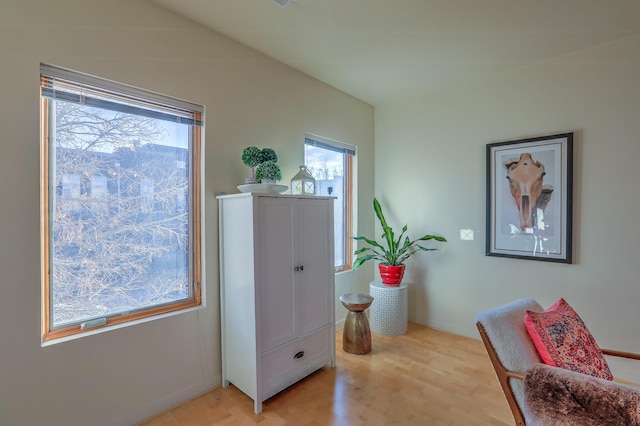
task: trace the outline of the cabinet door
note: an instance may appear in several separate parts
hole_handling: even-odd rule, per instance
[[[297,315],[300,334],[306,333],[326,325],[333,321],[332,315],[334,269],[333,246],[333,201],[324,199],[317,200],[309,199],[299,199],[297,205],[297,220],[294,256],[296,265],[303,266],[303,270],[295,273],[297,295]]]
[[[267,350],[295,338],[297,334],[294,307],[295,301],[293,259],[293,228],[295,208],[295,199],[263,197],[259,197],[257,201],[255,243],[257,248],[256,255],[256,294],[258,313],[257,317],[259,334],[260,350]]]

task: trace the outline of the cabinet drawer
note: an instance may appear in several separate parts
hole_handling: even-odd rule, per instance
[[[262,353],[262,373],[263,381],[262,386],[266,393],[265,399],[269,397],[332,361],[331,353],[332,341],[335,337],[332,333],[332,327],[330,325],[309,333],[268,351]]]

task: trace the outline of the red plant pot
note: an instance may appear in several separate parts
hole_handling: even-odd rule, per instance
[[[405,264],[395,266],[391,265],[380,264],[378,265],[382,283],[386,286],[398,287],[401,284],[405,269]]]

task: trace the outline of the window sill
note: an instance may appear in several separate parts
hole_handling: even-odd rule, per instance
[[[123,323],[102,327],[80,333],[41,342],[41,347],[46,347],[69,341],[80,339],[86,337],[95,335],[114,330],[132,326],[148,322],[196,311],[202,310],[206,307],[204,303],[200,305],[176,311],[168,312],[149,317],[134,320]]]

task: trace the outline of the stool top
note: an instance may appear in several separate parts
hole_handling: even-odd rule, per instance
[[[372,296],[364,294],[352,293],[348,293],[340,296],[340,300],[345,307],[346,308],[351,311],[362,311],[366,309],[370,306],[374,299]]]
[[[370,283],[370,291],[373,289],[379,290],[390,291],[402,291],[407,290],[408,286],[406,282],[404,282],[397,286],[391,286],[383,284],[381,281],[373,281],[371,282]]]

